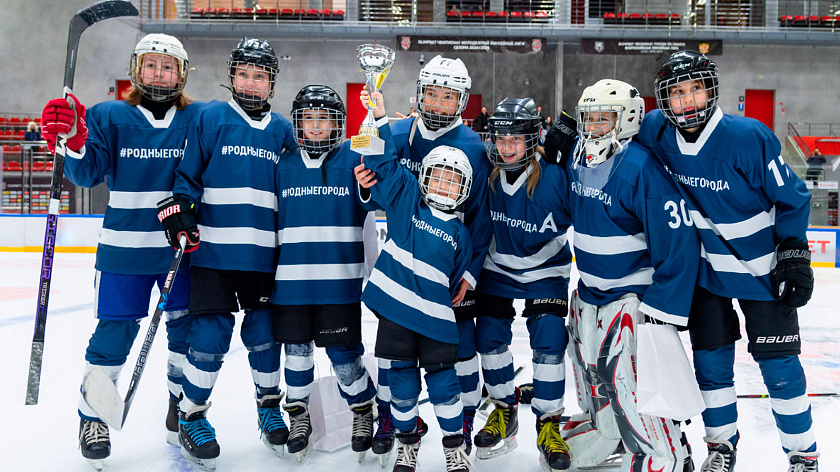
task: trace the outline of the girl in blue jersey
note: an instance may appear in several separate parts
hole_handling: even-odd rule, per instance
[[[201,246],[192,254],[190,307],[193,323],[189,338],[189,352],[184,373],[184,398],[180,401],[181,413],[179,436],[183,456],[203,468],[213,469],[220,450],[214,431],[205,417],[210,404],[208,400],[231,341],[235,320],[234,313],[241,309],[245,312],[240,331],[242,340],[249,352],[248,357],[255,386],[259,428],[265,445],[278,455],[282,453],[289,433],[280,410],[280,345],[273,340],[269,299],[274,284],[277,256],[277,190],[275,175],[281,152],[295,147],[292,125],[286,118],[270,110],[268,99],[273,96],[278,60],[270,44],[259,39],[243,38],[231,53],[228,65],[232,98],[229,102],[211,101],[198,113],[190,130],[184,156],[178,169],[172,197],[158,203],[161,219],[170,242],[177,240],[179,234],[188,234],[188,246],[198,246],[200,229]]]
[[[162,287],[174,254],[156,218],[155,201],[171,195],[177,167],[183,154],[189,122],[201,106],[183,92],[189,70],[187,53],[178,39],[165,34],[149,34],[139,41],[132,56],[130,70],[132,88],[126,101],[103,102],[87,110],[76,98],[74,111],[64,99],[51,100],[44,108],[42,117],[43,135],[52,151],[58,133],[68,133],[75,120],[77,132],[67,142],[66,175],[74,184],[91,188],[105,181],[111,191],[97,250],[94,312],[99,321],[86,350],[86,372],[94,366],[102,369],[116,382],[139,329],[139,319],[147,315],[152,288],[156,283]],[[168,364],[169,409],[166,421],[169,442],[177,446],[178,404],[182,391],[183,368],[188,348],[187,337],[190,329],[189,304],[190,273],[182,269],[171,289],[165,311],[170,354]],[[109,429],[81,397],[78,409],[81,418],[79,438],[82,455],[100,468],[110,453]]]
[[[362,300],[379,318],[375,356],[390,360],[391,412],[399,445],[394,472],[415,472],[421,436],[418,426],[418,398],[421,390],[420,367],[424,368],[427,387],[442,433],[447,472],[467,472],[471,466],[465,448],[463,429],[463,409],[460,397],[461,388],[454,367],[458,353],[459,334],[452,305],[472,253],[470,238],[466,228],[453,211],[467,199],[472,181],[472,168],[465,154],[460,150],[447,146],[438,146],[421,161],[419,187],[410,171],[398,163],[381,93],[373,93],[377,105],[374,111],[380,136],[385,142],[385,155],[370,155],[356,168],[357,178],[364,182],[375,172],[378,182],[371,190],[373,200],[388,212],[388,237],[362,295]],[[362,103],[367,103],[368,91],[362,91]]]
[[[538,446],[541,462],[555,471],[569,468],[568,447],[559,434],[560,416],[564,410],[565,370],[564,357],[567,341],[564,319],[567,313],[568,287],[572,256],[565,237],[570,222],[564,209],[565,175],[559,166],[547,164],[536,150],[541,122],[533,99],[508,99],[501,101],[489,121],[491,140],[489,158],[494,167],[490,175],[489,206],[493,223],[493,238],[478,285],[479,316],[476,321],[476,347],[480,354],[484,380],[490,397],[495,406],[485,425],[474,438],[478,457],[483,460],[508,452],[516,448],[515,436],[518,430],[517,410],[520,394],[514,386],[513,358],[509,348],[512,338],[511,326],[515,317],[513,299],[525,299],[525,312],[533,352],[534,394],[532,410],[537,416]]]
[[[322,85],[309,85],[300,90],[292,104],[292,119],[299,148],[288,151],[281,156],[277,171],[278,191],[278,232],[279,252],[271,301],[274,305],[274,339],[285,346],[285,376],[287,391],[285,409],[290,415],[290,435],[286,446],[301,462],[306,459],[311,447],[309,436],[312,432],[308,408],[309,395],[314,381],[313,346],[324,347],[338,379],[339,392],[353,411],[352,449],[359,454],[359,462],[371,445],[375,386],[362,362],[364,351],[361,334],[361,294],[365,259],[362,233],[367,211],[360,200],[353,171],[358,162],[358,155],[350,151],[349,142],[343,144],[346,113],[341,97],[332,88]]]
[[[621,442],[623,446],[622,471],[653,470],[667,472],[692,472],[693,467],[677,423],[669,419],[639,414],[636,407],[636,327],[650,319],[685,327],[699,263],[699,240],[691,221],[684,219],[686,205],[671,179],[650,151],[631,140],[639,131],[644,113],[644,102],[636,88],[616,80],[604,79],[584,90],[577,107],[579,140],[569,167],[569,208],[574,226],[575,261],[580,275],[579,287],[573,292],[568,325],[572,339],[568,353],[573,362],[579,404],[584,412],[571,418],[561,432],[571,449],[574,468],[597,468],[606,466],[618,458],[612,455]]]
[[[740,338],[739,320],[731,301],[737,299],[743,313],[749,340],[748,349],[760,367],[771,401],[771,406],[791,471],[817,471],[818,456],[804,372],[798,358],[800,343],[797,308],[805,305],[811,296],[813,281],[807,237],[810,195],[804,184],[782,160],[780,143],[770,129],[754,119],[724,114],[718,106],[718,70],[713,61],[697,51],[682,51],[672,54],[660,67],[654,81],[659,108],[645,118],[638,138],[662,160],[686,200],[690,217],[698,231],[702,245],[700,267],[689,319],[696,377],[707,407],[703,413],[709,456],[702,466],[702,472],[728,472],[734,470],[738,439],[736,399],[733,370],[735,341]]]
[[[467,103],[472,80],[462,60],[436,56],[423,67],[418,78],[416,95],[420,117],[401,120],[392,125],[391,130],[399,162],[405,166],[417,177],[422,159],[438,146],[450,146],[461,150],[467,155],[473,170],[474,182],[486,182],[489,168],[483,144],[477,133],[463,124],[461,117]],[[464,431],[467,454],[471,452],[474,415],[480,401],[478,365],[474,341],[475,287],[489,244],[491,231],[486,199],[487,189],[486,185],[476,185],[465,202],[456,212],[469,230],[473,251],[470,264],[459,287],[457,304],[454,308],[460,335],[457,371],[462,389],[462,402],[464,406]],[[381,359],[379,363],[377,402],[378,409],[377,428],[372,449],[382,460],[386,460],[394,444],[394,434],[389,407],[390,395],[387,360]]]

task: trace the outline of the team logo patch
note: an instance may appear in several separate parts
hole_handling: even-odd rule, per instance
[[[699,46],[699,52],[702,52],[700,53],[705,54],[709,52],[710,48],[710,44],[708,43],[700,43]]]
[[[595,51],[599,53],[603,52],[605,49],[604,41],[595,41],[594,46]]]
[[[532,39],[532,48],[533,52],[540,52],[542,49],[542,40],[537,38],[533,38],[535,39]]]
[[[402,36],[401,41],[401,47],[404,51],[409,49],[411,45],[411,41],[410,36]]]

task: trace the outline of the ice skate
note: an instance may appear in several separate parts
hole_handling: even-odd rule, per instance
[[[380,464],[383,469],[387,467],[394,445],[395,435],[393,420],[389,406],[379,406],[377,414],[377,430],[373,437],[371,448],[374,454],[378,457]]]
[[[297,402],[288,403],[283,406],[284,410],[289,414],[290,426],[290,431],[287,443],[287,448],[289,453],[295,455],[297,462],[302,463],[307,459],[311,451],[310,437],[312,430],[308,407],[303,401],[295,401]]]
[[[417,465],[419,447],[420,447],[421,436],[418,431],[407,433],[397,433],[396,436],[398,440],[397,455],[394,467],[392,472],[415,472]]]
[[[371,448],[373,432],[373,400],[368,401],[360,404],[355,404],[350,407],[353,414],[353,418],[351,438],[351,446],[353,451],[357,453],[357,459],[359,463],[363,462],[366,452]]]
[[[481,459],[488,459],[516,450],[517,444],[515,436],[518,431],[518,404],[508,405],[498,400],[492,399],[495,407],[488,417],[486,424],[475,436],[474,441],[476,448],[476,458]]]
[[[257,402],[258,424],[262,441],[268,449],[280,458],[284,457],[285,448],[289,435],[289,430],[283,418],[283,413],[280,407],[280,402],[284,396],[283,395],[268,395],[264,397]]]
[[[560,414],[543,419],[538,419],[536,424],[538,433],[537,444],[540,454],[540,466],[546,472],[564,471],[569,469],[571,465],[571,461],[569,447],[560,435]]]
[[[206,419],[206,410],[212,405],[208,403],[204,405],[199,405],[187,412],[180,412],[179,429],[179,439],[182,457],[195,464],[201,469],[207,471],[214,471],[216,467],[216,459],[220,453],[220,448],[215,435],[215,431]]]
[[[167,443],[174,446],[181,447],[178,440],[179,420],[179,414],[180,412],[178,404],[178,400],[174,400],[170,398],[169,401],[169,405],[165,423],[167,431],[166,440]]]
[[[90,464],[94,468],[101,471],[104,466],[104,461],[110,454],[110,443],[108,426],[103,422],[89,421],[81,418],[79,433],[79,445],[82,455]]]
[[[463,417],[463,433],[464,439],[465,453],[468,457],[472,450],[472,446],[473,442],[472,437],[472,433],[474,424],[475,414],[475,410],[464,410]]]
[[[473,470],[473,465],[470,461],[465,449],[465,444],[464,435],[458,436],[449,436],[442,439],[446,464],[446,472],[468,472]]]
[[[729,472],[733,471],[736,460],[736,451],[732,444],[728,441],[722,440],[713,442],[707,438],[708,456],[702,465],[701,472]]]
[[[789,467],[788,472],[818,472],[819,470],[818,461],[819,453],[815,452],[808,453],[804,452],[788,452]]]

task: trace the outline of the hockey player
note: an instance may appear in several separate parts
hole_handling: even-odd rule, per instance
[[[580,280],[573,294],[568,326],[572,338],[568,350],[574,369],[579,403],[584,413],[573,417],[561,431],[572,451],[572,465],[577,468],[605,466],[621,442],[623,446],[622,471],[653,470],[665,472],[690,472],[694,470],[678,424],[671,420],[639,414],[636,407],[636,326],[647,321],[686,326],[700,257],[699,240],[681,196],[668,175],[649,150],[631,140],[639,131],[644,113],[644,102],[636,88],[624,82],[606,79],[584,89],[576,111],[579,139],[569,166],[569,207],[574,227],[574,250]]]
[[[401,120],[392,125],[392,134],[399,162],[405,166],[417,177],[422,159],[438,146],[449,146],[464,151],[473,170],[473,181],[478,182],[463,205],[454,212],[466,225],[470,233],[473,251],[470,264],[459,287],[459,295],[455,309],[455,313],[460,336],[457,368],[464,407],[464,431],[467,455],[471,452],[473,421],[481,396],[479,385],[478,362],[474,343],[475,287],[490,241],[490,221],[486,203],[486,180],[489,169],[483,144],[478,134],[463,124],[461,117],[468,100],[471,79],[461,59],[450,59],[436,56],[421,70],[417,83],[416,96],[421,117]],[[387,359],[379,359],[377,404],[378,414],[377,421],[378,425],[373,444],[373,450],[385,464],[394,443],[394,435],[389,407],[390,395]]]
[[[177,166],[183,153],[188,123],[201,106],[183,92],[189,70],[187,53],[178,39],[165,34],[149,34],[138,42],[132,55],[129,73],[132,85],[128,100],[103,102],[86,111],[79,100],[71,96],[74,108],[63,98],[49,101],[42,112],[42,134],[52,152],[58,133],[68,133],[75,123],[76,133],[67,140],[66,176],[77,185],[91,188],[105,181],[111,190],[97,249],[94,314],[99,321],[86,349],[86,372],[93,366],[99,366],[116,382],[139,329],[139,320],[147,315],[153,285],[163,286],[173,253],[156,219],[156,201],[171,194]],[[190,322],[188,314],[190,278],[188,270],[181,270],[170,292],[165,312],[170,354],[168,362],[169,409],[166,420],[167,440],[177,446],[178,407]],[[79,440],[82,455],[100,469],[110,453],[109,429],[81,397],[78,409],[81,418]]]
[[[661,65],[655,77],[655,91],[659,108],[644,119],[639,136],[641,143],[652,149],[670,172],[687,203],[686,213],[698,228],[703,251],[689,322],[696,376],[707,407],[703,414],[709,455],[702,467],[703,472],[731,471],[734,467],[738,440],[736,398],[733,378],[734,342],[740,338],[739,322],[731,301],[736,298],[744,315],[749,340],[748,349],[759,366],[771,400],[771,406],[791,471],[816,471],[818,457],[804,372],[799,361],[800,345],[797,308],[805,305],[811,296],[813,281],[806,231],[808,220],[810,195],[804,184],[782,160],[780,143],[771,130],[756,120],[724,114],[718,106],[718,66],[696,50],[675,52]]]
[[[372,441],[374,384],[362,362],[364,347],[361,341],[361,293],[365,260],[362,231],[367,212],[360,200],[353,171],[359,160],[359,156],[349,150],[349,141],[343,144],[346,115],[344,103],[332,88],[321,85],[307,85],[297,94],[292,106],[292,119],[299,148],[285,152],[278,165],[278,228],[279,256],[271,302],[274,306],[274,333],[276,342],[285,344],[287,394],[285,408],[290,415],[290,435],[287,446],[300,462],[306,459],[311,447],[309,440],[311,429],[308,408],[309,396],[314,379],[313,344],[325,348],[338,379],[339,392],[353,411],[352,447],[361,462]]]
[[[199,246],[199,228],[203,245],[192,254],[190,307],[193,318],[185,373],[179,435],[182,456],[207,470],[213,470],[219,450],[214,431],[206,419],[209,398],[230,343],[235,320],[234,313],[242,309],[245,313],[240,332],[246,347],[255,385],[259,428],[265,444],[277,455],[282,455],[288,434],[279,403],[280,347],[272,337],[270,298],[277,258],[276,169],[281,151],[295,147],[291,122],[271,110],[268,100],[273,94],[278,65],[277,57],[268,42],[244,37],[232,51],[227,65],[232,99],[228,102],[212,101],[201,110],[188,134],[188,145],[178,170],[172,197],[159,202],[160,217],[171,244],[182,233],[187,235],[189,247]]]
[[[564,209],[565,174],[559,166],[548,164],[538,153],[540,118],[532,98],[507,98],[499,103],[489,121],[490,138],[489,159],[493,166],[489,180],[490,190],[488,200],[493,222],[493,239],[478,285],[479,316],[476,321],[476,347],[481,356],[482,372],[489,396],[495,407],[484,426],[474,437],[478,459],[487,459],[512,451],[517,445],[519,392],[514,387],[513,358],[509,348],[512,338],[511,328],[515,315],[513,299],[526,299],[524,312],[533,352],[534,396],[531,407],[536,416],[537,440],[541,464],[553,470],[567,470],[570,463],[569,448],[560,436],[560,417],[564,410],[565,370],[564,357],[567,341],[564,319],[567,314],[568,288],[572,256],[567,243],[568,216]]]
[[[469,160],[463,152],[451,146],[436,146],[420,163],[419,187],[410,171],[398,163],[391,132],[387,122],[382,94],[373,93],[379,135],[385,142],[385,155],[368,157],[356,168],[357,178],[363,176],[366,169],[376,174],[379,182],[371,188],[373,200],[388,212],[388,238],[362,295],[362,300],[379,318],[375,356],[390,360],[389,378],[393,421],[399,443],[394,472],[415,472],[421,436],[418,426],[418,397],[421,390],[420,367],[424,368],[427,387],[442,433],[447,472],[467,472],[471,467],[465,448],[461,389],[454,366],[458,355],[459,334],[452,306],[464,273],[471,261],[472,247],[466,227],[453,212],[469,195],[473,175]],[[366,104],[369,93],[364,89],[361,98]]]

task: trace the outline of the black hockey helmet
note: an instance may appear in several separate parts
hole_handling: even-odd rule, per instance
[[[244,110],[253,110],[262,108],[274,94],[275,81],[279,66],[278,59],[271,45],[266,41],[254,38],[242,38],[236,47],[231,51],[228,62],[229,77],[234,98]],[[246,92],[238,92],[233,88],[236,68],[241,65],[245,65],[262,68],[269,73],[270,91],[266,98],[260,98]]]
[[[539,140],[539,131],[541,127],[541,120],[537,110],[537,106],[532,98],[505,98],[497,105],[488,121],[488,127],[491,139],[491,145],[489,151],[489,158],[492,164],[503,170],[518,170],[527,165],[529,159],[536,151]],[[524,157],[512,162],[503,158],[504,152],[500,153],[496,145],[498,136],[510,136],[513,135],[523,135],[526,151]]]
[[[675,126],[685,129],[695,128],[705,123],[715,111],[719,92],[718,81],[719,75],[717,65],[703,54],[692,50],[683,50],[672,54],[659,68],[654,80],[657,105]],[[691,111],[687,114],[682,113],[678,115],[672,111],[669,100],[673,98],[670,94],[669,88],[684,81],[698,81],[702,83],[706,93],[704,109]],[[694,103],[702,103],[698,96]]]
[[[307,85],[299,91],[292,104],[292,118],[298,142],[301,148],[316,157],[337,147],[343,142],[345,131],[346,110],[342,99],[334,89],[323,85]],[[321,117],[317,121],[325,119],[331,122],[329,128],[321,128],[314,124],[315,120],[303,120],[306,110],[317,110],[322,112]],[[309,126],[315,126],[314,130],[318,132],[329,131],[329,135],[319,140],[311,139],[306,136],[305,132]]]

